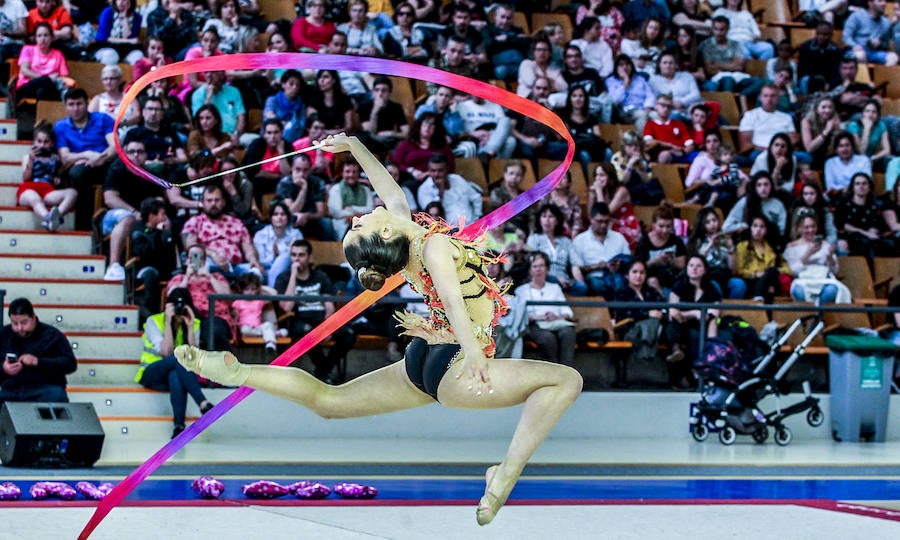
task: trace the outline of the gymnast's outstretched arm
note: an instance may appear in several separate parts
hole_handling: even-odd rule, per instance
[[[383,165],[362,143],[357,137],[341,134],[330,136],[317,144],[322,144],[322,149],[335,153],[349,150],[365,172],[374,190],[384,203],[387,210],[393,214],[410,219],[410,210],[406,197],[403,191]]]

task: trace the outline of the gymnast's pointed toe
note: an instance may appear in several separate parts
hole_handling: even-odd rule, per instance
[[[195,373],[200,373],[201,352],[204,352],[194,346],[188,345],[179,345],[174,349],[174,354],[179,363],[186,368],[186,369]]]
[[[485,526],[493,521],[503,504],[501,500],[491,492],[487,492],[480,501],[476,513],[476,520],[479,526]]]
[[[239,362],[232,356],[228,358],[228,353],[224,351],[207,351],[191,346],[182,345],[175,349],[176,359],[187,369],[225,386],[240,386],[244,384],[249,375],[250,367]]]

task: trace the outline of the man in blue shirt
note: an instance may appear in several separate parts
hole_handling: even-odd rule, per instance
[[[267,98],[264,105],[263,118],[268,119],[272,118],[280,120],[284,126],[284,139],[291,143],[303,136],[306,124],[306,109],[303,99],[303,92],[305,85],[301,73],[293,69],[287,69],[281,77],[281,91]]]
[[[231,137],[234,145],[249,144],[257,135],[248,133],[242,142],[241,136],[245,135],[246,125],[246,111],[239,89],[225,84],[226,78],[224,71],[210,71],[204,73],[206,83],[195,90],[191,97],[191,110],[192,116],[196,115],[199,108],[204,105],[210,104],[215,105],[220,112],[222,119],[222,130]]]
[[[87,111],[87,94],[84,89],[75,88],[66,92],[64,99],[65,108],[68,116],[56,122],[54,126],[58,149],[62,163],[66,170],[62,178],[78,191],[75,222],[75,230],[90,230],[93,212],[94,186],[104,183],[109,163],[115,155],[113,132],[114,121],[111,116],[104,113]]]
[[[889,50],[889,46],[891,38],[891,21],[884,15],[886,7],[886,0],[868,0],[868,10],[855,10],[846,21],[842,37],[844,44],[852,49],[859,63],[867,62],[891,66],[898,64],[898,54]]]

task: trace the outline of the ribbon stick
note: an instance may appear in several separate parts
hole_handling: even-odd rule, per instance
[[[530,100],[483,82],[429,67],[378,58],[302,53],[253,53],[215,56],[170,64],[149,72],[134,83],[125,95],[114,125],[117,129],[128,107],[144,88],[156,80],[196,72],[223,70],[243,70],[280,68],[346,70],[413,78],[450,87],[487,100],[541,122],[556,131],[569,145],[564,161],[527,191],[461,230],[461,237],[475,239],[489,229],[495,228],[548,194],[566,174],[574,155],[575,143],[562,120],[549,109]],[[98,505],[94,513],[79,535],[79,540],[86,540],[108,513],[142,481],[191,440],[253,392],[252,388],[240,387],[159,450],[118,484]],[[285,366],[356,317],[364,310],[403,282],[403,278],[398,274],[388,279],[380,291],[365,291],[356,297],[272,361],[270,365]],[[132,164],[117,137],[115,143],[117,154],[134,173],[165,188],[172,188],[172,184]]]

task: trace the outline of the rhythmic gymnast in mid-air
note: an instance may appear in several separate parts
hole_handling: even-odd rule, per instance
[[[176,348],[175,355],[186,368],[224,385],[251,387],[301,404],[323,418],[363,417],[418,407],[438,401],[446,407],[464,409],[487,409],[508,407],[524,403],[522,414],[504,460],[486,470],[486,488],[475,513],[479,525],[489,524],[506,501],[531,455],[580,393],[583,381],[578,372],[567,366],[535,360],[494,358],[493,328],[507,308],[499,287],[484,273],[488,260],[477,243],[454,238],[447,225],[420,217],[413,221],[405,195],[376,157],[369,152],[357,138],[340,134],[321,141],[321,148],[331,152],[350,151],[362,167],[385,207],[354,219],[343,241],[346,256],[366,289],[379,290],[388,277],[398,272],[424,297],[430,315],[428,319],[406,312],[398,317],[412,341],[400,361],[338,386],[327,385],[300,368],[241,364],[232,353],[204,351],[187,345]]]

